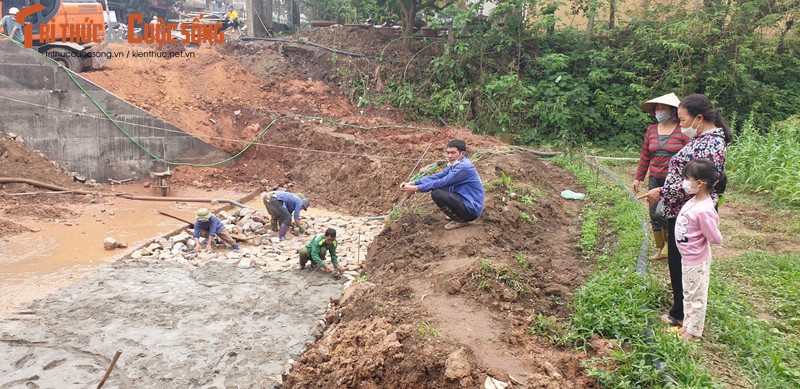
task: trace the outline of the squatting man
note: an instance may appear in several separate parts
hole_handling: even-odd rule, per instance
[[[466,156],[467,145],[463,140],[451,140],[445,150],[448,162],[447,166],[439,173],[411,182],[402,183],[400,188],[407,193],[424,192],[431,192],[432,201],[452,220],[443,227],[447,230],[464,227],[481,216],[483,210],[485,194],[483,185],[477,171],[472,163]]]
[[[202,244],[200,240],[201,237],[207,238],[205,250],[211,253],[212,249],[212,243],[214,237],[218,237],[223,241],[229,245],[231,250],[239,250],[239,245],[230,235],[221,221],[215,215],[205,208],[201,208],[196,213],[196,220],[194,224],[194,233],[195,245],[194,252],[200,252]]]
[[[336,249],[338,244],[336,240],[336,230],[332,228],[328,228],[325,233],[314,236],[305,246],[298,250],[301,270],[305,269],[307,263],[311,262],[312,268],[321,267],[329,272],[333,272],[334,268],[340,273],[344,273],[344,268],[338,261],[338,257],[336,253]],[[332,266],[325,263],[326,251],[330,253]]]

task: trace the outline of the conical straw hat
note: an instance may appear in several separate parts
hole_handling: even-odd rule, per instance
[[[651,114],[654,114],[655,107],[657,104],[661,104],[671,106],[676,108],[680,105],[680,100],[674,93],[671,93],[655,98],[642,104],[642,109]]]

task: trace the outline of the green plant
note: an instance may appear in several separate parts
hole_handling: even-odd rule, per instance
[[[560,342],[562,338],[564,330],[564,326],[560,323],[559,318],[538,313],[533,323],[528,327],[527,331],[528,333],[546,337],[550,342],[555,344]]]
[[[512,178],[508,175],[501,171],[500,177],[494,179],[483,183],[486,191],[492,191],[498,188],[502,188],[508,193],[514,192],[514,186]]]
[[[477,280],[478,286],[478,290],[488,290],[492,288],[492,283],[485,277],[479,277]]]
[[[515,291],[521,295],[525,294],[527,291],[525,284],[520,278],[520,274],[519,270],[511,270],[508,266],[504,266],[500,268],[495,270],[497,280],[498,280]]]
[[[534,205],[537,201],[545,196],[545,193],[541,190],[537,188],[530,188],[523,191],[522,195],[518,197],[518,201],[523,205],[530,206]]]
[[[388,216],[390,221],[397,221],[406,211],[406,209],[402,207],[395,207],[388,212]]]
[[[417,329],[421,337],[425,338],[427,337],[431,338],[440,336],[439,332],[432,324],[427,321],[422,320],[418,325]]]
[[[533,215],[527,213],[523,211],[520,211],[519,214],[519,218],[524,222],[529,222],[529,223],[533,221],[535,217],[535,215],[531,216]]]
[[[589,208],[583,215],[584,219],[581,229],[582,230],[580,242],[580,248],[583,253],[590,254],[595,251],[598,240],[599,229],[598,224],[598,212]]]
[[[710,375],[703,367],[698,353],[677,337],[657,331],[649,345],[643,335],[648,329],[645,318],[655,316],[649,307],[658,306],[663,297],[661,284],[651,276],[642,276],[636,272],[636,258],[643,238],[641,226],[644,210],[637,204],[629,200],[626,192],[615,186],[606,184],[585,167],[576,162],[577,158],[568,156],[555,158],[555,162],[575,174],[580,184],[588,189],[589,195],[584,206],[584,225],[592,219],[595,226],[604,225],[615,235],[593,240],[596,249],[606,254],[596,256],[596,269],[587,282],[578,289],[574,301],[570,304],[572,313],[565,327],[564,343],[584,347],[589,339],[596,335],[624,342],[626,347],[612,350],[609,357],[587,361],[584,366],[589,375],[596,378],[602,387],[624,388],[643,387],[661,387],[664,380],[655,369],[652,360],[656,358],[664,362],[670,377],[678,387],[715,387]],[[584,228],[584,236],[598,237],[597,227]]]
[[[482,257],[478,257],[479,266],[479,270],[471,275],[471,281],[478,283],[477,290],[487,290],[491,288],[492,283],[492,279],[496,280],[512,289],[521,295],[528,292],[525,282],[521,278],[521,271],[509,268],[506,264],[498,267],[494,266],[488,259]],[[520,252],[517,256],[517,261],[525,264],[524,253]],[[524,267],[528,267],[526,263]]]
[[[800,178],[796,173],[800,168],[800,116],[796,116],[781,122],[774,123],[770,128],[763,130],[756,127],[753,114],[744,122],[743,129],[729,149],[729,162],[726,167],[731,183],[754,192],[766,194],[771,198],[771,202],[775,204],[792,205],[800,205]]]
[[[728,346],[732,351],[735,359],[757,387],[797,387],[800,383],[800,318],[800,304],[797,300],[797,291],[800,286],[800,258],[796,255],[772,255],[761,252],[748,252],[733,259],[714,263],[709,295],[714,299],[709,302],[706,323],[715,323],[706,327],[706,335],[712,342]]]
[[[508,0],[493,10],[490,24],[483,21],[478,2],[453,14],[452,21],[459,39],[442,43],[429,65],[389,87],[389,95],[405,102],[403,109],[428,117],[441,116],[450,122],[471,125],[481,134],[515,134],[515,141],[532,144],[551,143],[571,149],[588,141],[623,147],[641,143],[641,131],[653,120],[638,107],[641,102],[658,95],[673,91],[682,96],[698,91],[710,97],[726,116],[753,114],[765,123],[785,119],[795,113],[800,101],[800,47],[791,15],[797,15],[799,3],[762,0],[742,2],[709,1],[689,11],[680,3],[643,3],[636,17],[623,21],[613,16],[607,24],[598,24],[581,31],[576,28],[555,28],[565,4],[558,1]],[[595,18],[601,4],[585,0],[572,3],[573,11]]]
[[[385,12],[385,7],[380,7],[375,0],[301,0],[300,4],[305,11],[304,12],[310,19],[327,20],[333,20],[339,23],[357,23],[371,17],[376,20],[382,19]]]
[[[479,256],[477,259],[480,265],[480,274],[494,273],[495,272],[493,267],[491,263],[485,258]]]
[[[518,264],[525,270],[530,270],[529,264],[527,262],[527,256],[525,252],[521,251],[519,251],[516,255],[515,259]]]

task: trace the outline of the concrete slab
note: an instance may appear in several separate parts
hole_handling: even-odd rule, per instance
[[[101,269],[95,274],[32,304],[28,310],[12,319],[0,323],[0,387],[95,387],[116,351],[122,349],[122,355],[104,388],[151,387],[262,387],[269,377],[280,375],[287,360],[298,357],[304,349],[305,342],[314,338],[322,328],[320,320],[330,299],[341,295],[341,282],[322,272],[264,272],[256,268],[243,269],[233,265],[212,262],[196,269],[170,262],[147,265],[118,263]]]

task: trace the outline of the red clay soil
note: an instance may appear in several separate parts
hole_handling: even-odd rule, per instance
[[[516,387],[545,388],[582,388],[597,386],[581,369],[581,361],[596,354],[592,349],[586,354],[567,348],[553,346],[547,339],[527,333],[538,314],[565,319],[569,313],[567,305],[590,272],[576,248],[580,204],[562,199],[558,193],[573,184],[559,169],[530,154],[488,154],[475,162],[484,181],[495,179],[503,172],[512,178],[516,194],[537,193],[539,198],[530,206],[511,198],[504,187],[487,192],[485,213],[478,221],[462,229],[447,231],[442,228],[447,221],[425,194],[417,195],[404,205],[402,216],[387,227],[374,242],[370,250],[365,271],[368,279],[348,292],[328,315],[329,332],[306,352],[288,378],[286,387],[363,387],[456,388],[482,386],[487,376],[508,382],[517,381]],[[448,370],[448,365],[466,365],[466,368]]]
[[[496,139],[472,135],[468,129],[453,127],[431,127],[402,121],[398,109],[387,107],[374,107],[363,113],[328,84],[293,68],[275,44],[259,42],[225,44],[220,47],[204,47],[195,51],[195,58],[115,58],[104,70],[84,73],[85,77],[134,104],[166,119],[180,128],[230,153],[236,153],[254,138],[257,142],[228,166],[217,168],[177,168],[172,182],[187,185],[197,181],[216,186],[226,186],[244,190],[271,188],[280,185],[287,185],[308,195],[322,207],[363,215],[385,212],[399,199],[398,183],[407,179],[425,150],[432,145],[423,163],[443,159],[442,149],[447,139],[462,138],[472,147],[500,144]],[[426,130],[396,128],[362,129],[284,115],[300,115],[329,118],[338,122],[370,128],[383,125],[416,126]],[[275,70],[270,72],[263,71],[261,77],[249,71],[238,61],[240,57],[247,63]],[[278,121],[259,137],[259,133],[278,117]],[[360,193],[358,197],[340,195],[343,193]],[[127,46],[116,46],[114,50],[127,51]]]
[[[26,184],[14,183],[12,184],[0,184],[0,236],[7,237],[29,229],[13,221],[22,218],[31,218],[45,220],[67,219],[75,216],[74,212],[70,210],[66,203],[80,204],[95,200],[79,195],[10,195],[16,193],[42,192],[47,190]],[[6,134],[0,133],[0,177],[15,178],[23,178],[63,187],[67,189],[92,190],[84,185],[74,182],[72,177],[55,163],[47,159],[44,155],[26,148],[24,143],[12,139]]]
[[[255,138],[258,142],[229,165],[213,168],[177,168],[173,183],[180,187],[201,184],[251,191],[284,185],[307,194],[316,206],[360,216],[385,214],[403,198],[398,186],[428,162],[444,159],[441,151],[448,139],[461,138],[480,153],[472,154],[484,181],[494,180],[503,172],[512,178],[516,195],[529,194],[535,201],[524,204],[503,187],[487,192],[485,214],[469,227],[451,231],[442,230],[446,220],[424,193],[413,196],[371,246],[364,272],[368,281],[355,284],[327,316],[328,331],[305,352],[286,379],[285,387],[448,388],[482,386],[486,376],[517,382],[514,387],[580,388],[597,386],[580,367],[581,360],[595,355],[552,345],[547,339],[526,332],[539,314],[566,319],[569,302],[590,271],[577,249],[579,203],[563,200],[558,194],[565,188],[580,190],[564,171],[528,153],[510,153],[494,138],[473,135],[468,129],[455,127],[363,129],[285,115],[323,116],[345,123],[364,126],[391,125],[431,126],[405,121],[397,108],[379,107],[357,108],[328,81],[337,68],[329,55],[284,44],[252,42],[200,48],[194,58],[114,58],[107,69],[84,74],[95,83],[231,154]],[[281,120],[259,137],[258,132],[280,116]],[[388,42],[374,37],[373,47],[383,47]],[[361,44],[368,46],[368,37],[360,35]]]

